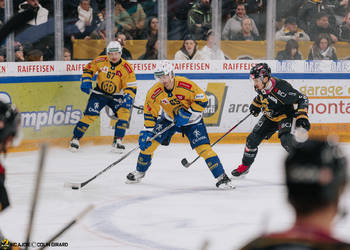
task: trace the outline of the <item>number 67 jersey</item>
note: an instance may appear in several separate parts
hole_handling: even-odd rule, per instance
[[[144,108],[144,122],[145,128],[154,128],[160,111],[162,109],[167,120],[173,121],[174,115],[180,108],[184,108],[192,114],[189,121],[186,125],[194,124],[200,121],[202,117],[202,113],[208,104],[208,100],[204,91],[195,83],[185,77],[179,76],[174,76],[174,87],[171,91],[167,90],[161,82],[156,83],[148,92],[146,98]]]
[[[97,71],[97,77],[96,81],[97,85],[97,90],[105,93],[110,95],[121,94],[130,94],[132,98],[135,98],[136,92],[136,79],[134,71],[132,67],[128,62],[121,58],[120,62],[115,64],[110,62],[107,56],[100,56],[95,59],[86,65],[83,71],[82,79],[87,78],[92,79]]]

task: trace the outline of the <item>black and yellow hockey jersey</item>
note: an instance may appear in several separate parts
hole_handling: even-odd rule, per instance
[[[276,122],[281,121],[281,120],[294,115],[295,111],[303,112],[307,113],[308,107],[308,98],[297,90],[292,87],[287,81],[272,77],[270,80],[273,86],[269,92],[259,91],[259,95],[254,98],[252,104],[262,109],[263,114],[269,119]],[[296,107],[293,106],[296,105]]]

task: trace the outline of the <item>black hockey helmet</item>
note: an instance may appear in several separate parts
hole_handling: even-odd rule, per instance
[[[255,79],[260,78],[263,82],[264,77],[268,77],[269,80],[271,77],[271,70],[267,63],[257,63],[250,71],[250,77],[251,79]]]
[[[339,199],[340,192],[348,180],[347,163],[345,156],[335,141],[336,140],[310,139],[302,143],[297,144],[287,158],[285,162],[285,174],[289,200],[296,210],[298,212],[306,214],[335,202]]]
[[[10,104],[7,104],[0,101],[0,153],[5,152],[6,152],[6,143],[7,145],[9,139],[13,140],[18,138],[17,143],[19,144],[20,137],[19,139],[18,137],[19,133],[19,128],[21,120],[21,116],[17,109],[16,109],[14,105]]]

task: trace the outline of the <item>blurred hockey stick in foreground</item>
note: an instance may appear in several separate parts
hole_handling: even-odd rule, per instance
[[[79,189],[83,187],[96,178],[103,173],[119,163],[120,162],[126,158],[132,153],[140,148],[139,145],[128,152],[123,156],[116,161],[111,164],[101,171],[91,178],[84,182],[80,183],[74,183],[66,182],[64,185],[64,187],[69,187],[76,190],[77,189]],[[172,123],[166,127],[152,137],[148,139],[148,141],[152,141],[153,140],[157,137],[171,128],[176,124],[174,123]]]
[[[118,99],[111,96],[105,94],[99,91],[92,89],[89,91],[98,95],[101,95],[107,98],[108,99],[115,101],[119,103],[123,102],[122,101],[121,99]],[[143,110],[143,107],[135,105],[134,103],[133,106],[133,107],[140,110]]]
[[[249,117],[252,114],[250,113],[247,115],[234,126],[222,136],[220,138],[210,145],[212,147],[219,142],[233,130]],[[189,167],[201,157],[202,153],[203,153],[207,150],[204,150],[199,153],[199,154],[193,161],[189,162],[188,161],[186,158],[183,158],[181,161],[182,165],[187,168]]]
[[[38,202],[40,185],[41,183],[42,176],[44,164],[47,152],[47,146],[46,144],[42,144],[40,150],[40,155],[38,169],[35,182],[35,188],[33,196],[31,209],[29,222],[27,228],[26,240],[25,242],[29,243],[30,241],[34,218],[35,216],[36,206]],[[25,249],[27,250],[29,246],[27,243]]]
[[[80,221],[84,216],[94,208],[94,205],[90,205],[82,211],[71,221],[59,231],[52,237],[47,241],[45,241],[45,245],[38,250],[42,250],[51,245],[49,244],[59,237],[66,231],[76,223]]]

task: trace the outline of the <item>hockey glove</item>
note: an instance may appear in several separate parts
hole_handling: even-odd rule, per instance
[[[295,116],[296,118],[296,128],[301,127],[307,130],[307,131],[310,130],[311,125],[310,124],[309,120],[308,119],[307,113],[302,111],[300,112],[301,111],[297,112]]]
[[[249,108],[251,114],[255,117],[257,117],[261,111],[261,108],[256,106],[252,104],[251,104]]]
[[[140,133],[139,138],[139,145],[141,150],[143,151],[150,147],[152,144],[152,142],[151,141],[147,141],[147,139],[152,138],[150,137],[154,136],[154,133],[150,131],[144,130],[143,129]]]
[[[80,87],[82,91],[88,94],[89,94],[92,87],[92,83],[90,79],[82,79],[81,85]]]
[[[123,101],[121,105],[121,107],[128,109],[131,109],[133,102],[133,98],[129,95],[131,94],[127,94],[125,95],[124,96]]]
[[[191,116],[191,113],[186,110],[187,109],[181,108],[174,114],[174,118],[175,124],[178,128],[179,127],[183,126],[187,124]]]

